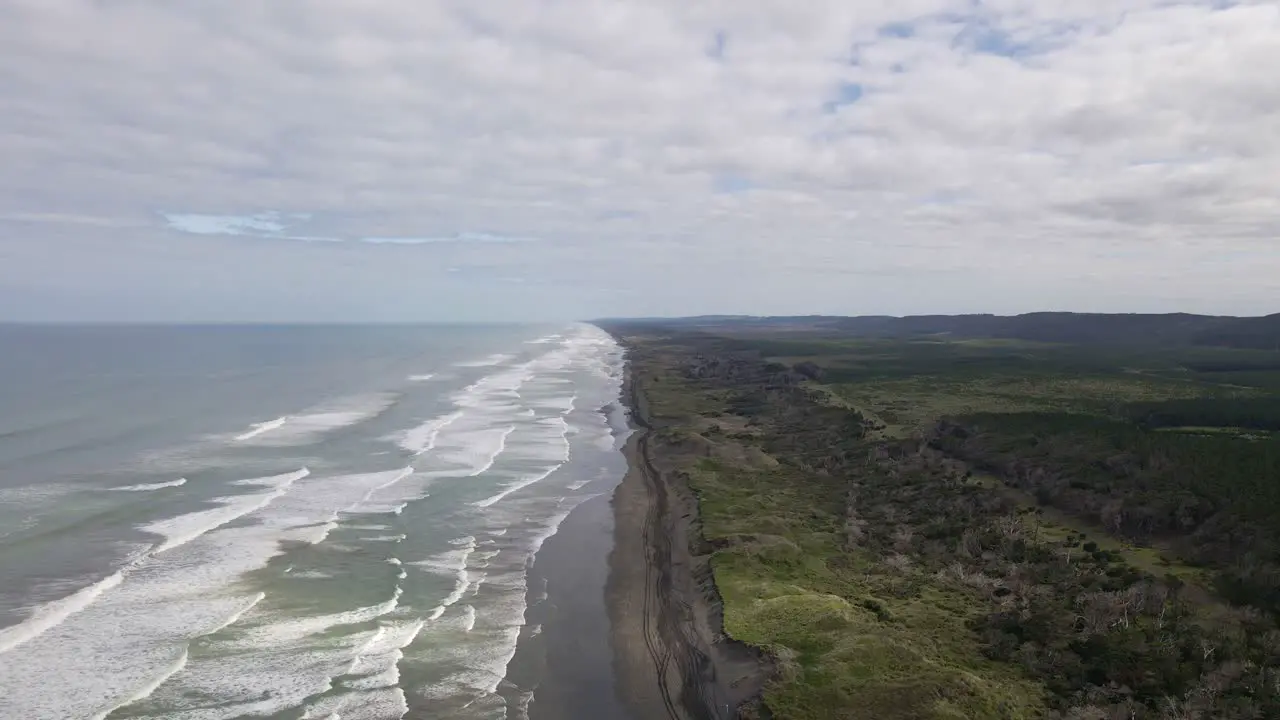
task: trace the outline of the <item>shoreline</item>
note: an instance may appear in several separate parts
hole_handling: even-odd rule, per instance
[[[507,700],[509,720],[573,720],[582,716],[607,720],[633,720],[619,698],[613,670],[610,619],[605,600],[614,527],[611,499],[623,472],[623,462],[619,453],[616,469],[608,475],[614,481],[597,480],[600,492],[573,508],[531,559],[527,571],[526,611],[516,648],[498,692]],[[615,443],[626,426],[619,399],[600,409],[614,431]]]
[[[664,467],[661,442],[628,358],[618,399],[602,409],[619,440],[616,482],[572,510],[530,561],[524,625],[499,692],[507,701],[510,720],[713,720],[768,717],[760,699],[770,663],[759,651],[728,638],[723,631],[723,605],[710,568],[711,546],[702,538],[697,500],[680,472]]]
[[[765,663],[759,652],[724,636],[722,603],[710,567],[710,548],[702,538],[697,500],[679,473],[663,469],[660,454],[654,450],[655,427],[628,357],[621,398],[633,429],[623,450],[628,470],[613,495],[615,533],[607,591],[618,691],[636,720],[728,720],[755,712],[766,675]]]

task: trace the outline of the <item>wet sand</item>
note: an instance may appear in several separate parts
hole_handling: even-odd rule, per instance
[[[642,396],[627,379],[623,401],[630,410],[631,430],[619,459],[620,484],[576,508],[540,550],[530,571],[527,619],[502,691],[514,711],[507,716],[513,720],[727,720],[738,717],[759,695],[765,673],[759,654],[723,636],[721,603],[709,568],[709,550],[702,541],[695,499],[678,474],[664,468],[661,446],[655,448]]]
[[[529,720],[566,720],[570,718],[598,718],[602,720],[623,720],[630,717],[616,695],[609,620],[603,594],[608,576],[608,556],[614,529],[609,495],[605,494],[587,501],[573,511],[556,534],[546,542],[538,554],[530,577],[534,588],[545,582],[546,599],[528,609],[527,622],[541,624],[544,671],[529,707]]]
[[[510,720],[575,720],[582,718],[605,720],[630,720],[634,718],[617,694],[611,628],[606,595],[615,530],[612,495],[626,468],[620,452],[612,476],[614,485],[599,481],[601,494],[577,506],[539,550],[529,571],[526,622],[501,691],[508,701]],[[626,433],[627,422],[621,406],[602,408],[618,436]]]

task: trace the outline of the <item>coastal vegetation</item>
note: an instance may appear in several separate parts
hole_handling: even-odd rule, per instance
[[[872,336],[837,324],[676,326],[650,323],[611,326],[628,348],[633,384],[651,426],[650,452],[697,497],[703,554],[709,552],[727,635],[764,650],[774,663],[761,705],[741,712],[785,718],[1068,718],[1079,720],[1280,717],[1280,357],[1250,325],[1201,322],[1183,335],[1237,338],[1237,347],[1205,346],[1170,338],[1183,323],[1142,320],[1166,334],[1144,345],[1104,322],[1104,339],[1067,343],[963,334]],[[1027,333],[1053,338],[1063,324]]]

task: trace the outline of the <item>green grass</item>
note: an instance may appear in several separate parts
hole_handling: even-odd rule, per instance
[[[1038,541],[1052,545],[1078,547],[1087,542],[1095,543],[1100,550],[1105,550],[1119,557],[1120,561],[1154,577],[1176,576],[1185,582],[1193,583],[1203,588],[1210,586],[1210,579],[1204,570],[1179,561],[1170,554],[1157,547],[1140,546],[1114,538],[1106,533],[1105,529],[1052,507],[1039,504],[1032,495],[1015,488],[1005,487],[997,477],[981,474],[974,477],[973,481],[987,487],[998,487],[1003,494],[1014,499],[1025,510],[1035,510],[1034,524]]]
[[[691,487],[698,497],[704,537],[719,548],[711,558],[716,582],[725,603],[725,630],[731,637],[769,650],[778,661],[781,673],[766,690],[765,703],[778,720],[859,720],[1019,718],[1040,717],[1044,704],[1044,691],[1012,667],[986,660],[966,622],[982,611],[982,602],[963,586],[953,586],[933,575],[894,568],[843,547],[844,479],[799,472],[786,466],[770,469],[724,460],[737,454],[725,448],[713,457],[678,454],[691,436],[720,447],[752,442],[750,435],[707,435],[708,422],[737,427],[742,419],[723,415],[727,396],[671,373],[660,350],[641,361],[650,379],[643,384],[651,414],[662,422],[657,436],[668,443],[664,458],[680,460],[689,472]]]
[[[1156,432],[1176,433],[1207,436],[1216,435],[1225,435],[1250,440],[1260,440],[1274,437],[1278,434],[1273,431],[1260,430],[1248,428],[1207,426],[1180,426],[1176,427],[1167,427],[1155,428]]]
[[[802,718],[1037,718],[1043,705],[1042,690],[1014,669],[985,660],[965,623],[983,607],[965,588],[951,586],[935,577],[904,572],[839,546],[843,483],[827,478],[797,477],[784,472],[753,472],[702,462],[690,478],[700,500],[704,534],[710,540],[727,539],[731,542],[712,557],[716,580],[725,602],[725,629],[732,637],[770,650],[782,664],[780,679],[766,693],[766,703],[777,718]]]
[[[1114,404],[1201,396],[1208,391],[1195,385],[1119,375],[1110,376],[1060,377],[1028,375],[994,375],[960,380],[944,376],[927,376],[893,380],[874,380],[830,386],[830,391],[858,409],[886,425],[885,435],[889,437],[906,437],[913,431],[930,425],[940,417],[985,412],[1103,412]]]

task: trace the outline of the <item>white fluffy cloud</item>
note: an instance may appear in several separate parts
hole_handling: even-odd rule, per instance
[[[157,0],[7,0],[0,9],[0,311],[10,317],[405,319],[593,316],[611,314],[1017,311],[1048,308],[1263,313],[1280,295],[1280,7],[1273,2],[1130,0],[810,0],[618,0],[161,2]],[[165,217],[204,218],[186,233]]]

